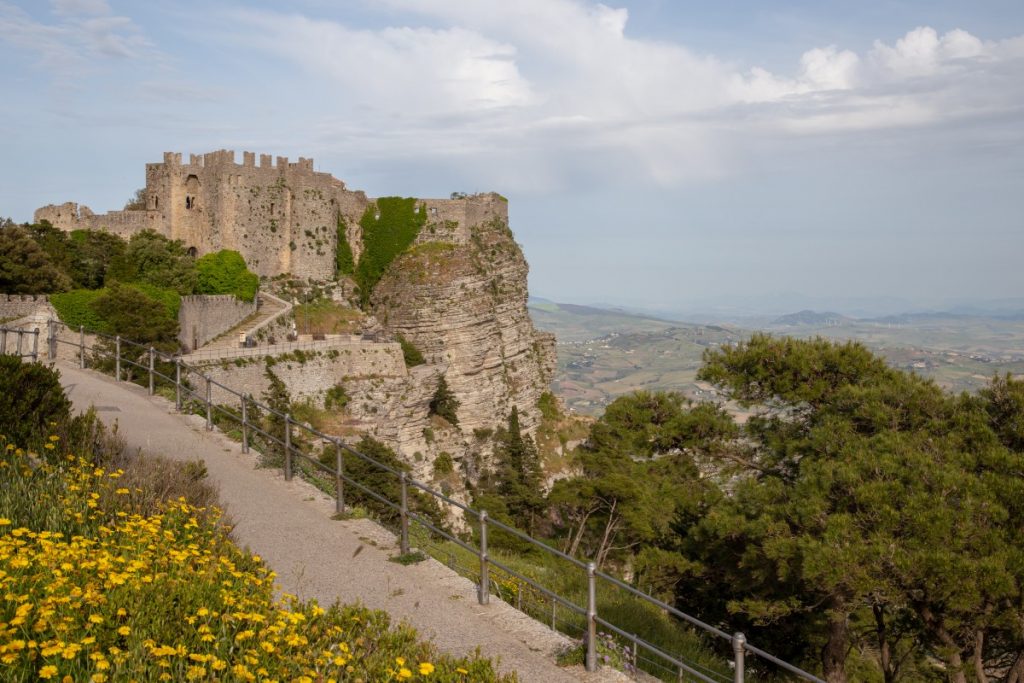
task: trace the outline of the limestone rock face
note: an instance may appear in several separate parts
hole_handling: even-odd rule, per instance
[[[518,407],[522,428],[532,432],[541,421],[537,401],[552,379],[555,358],[554,337],[535,330],[527,310],[527,263],[506,222],[499,216],[472,226],[467,233],[444,235],[425,227],[417,244],[396,259],[375,289],[371,302],[376,316],[388,331],[401,335],[420,350],[430,365],[443,366],[442,374],[461,405],[458,410],[459,428],[467,436],[477,429],[498,427],[505,424],[513,405]],[[434,235],[445,241],[430,241]]]

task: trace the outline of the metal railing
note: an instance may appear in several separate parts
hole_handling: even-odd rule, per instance
[[[597,569],[593,562],[583,562],[489,516],[485,510],[478,511],[410,477],[404,472],[348,447],[341,439],[294,421],[290,413],[282,413],[216,381],[185,364],[180,356],[167,354],[116,336],[88,332],[105,344],[86,345],[87,330],[79,328],[76,341],[58,338],[58,321],[48,321],[47,358],[56,360],[60,343],[76,349],[80,367],[87,366],[87,352],[112,358],[115,381],[122,381],[137,369],[153,395],[158,379],[174,387],[176,409],[181,412],[187,400],[195,401],[205,415],[206,429],[214,429],[215,415],[238,424],[243,452],[249,452],[254,437],[282,449],[284,479],[292,480],[297,462],[325,475],[334,493],[336,514],[346,514],[346,487],[351,487],[398,515],[400,554],[410,554],[410,525],[416,523],[429,536],[441,538],[474,556],[474,567],[458,566],[452,553],[448,552],[448,565],[475,579],[479,604],[487,605],[492,593],[491,568],[516,579],[516,597],[508,595],[505,601],[523,610],[525,591],[528,614],[542,601],[549,601],[551,628],[584,636],[586,669],[593,672],[598,666],[598,627],[625,642],[633,668],[638,668],[641,662],[663,675],[709,683],[744,683],[748,654],[809,682],[821,683],[825,681],[748,643],[743,633],[730,634]],[[615,589],[731,646],[731,676],[684,659],[603,618],[598,610],[598,594]],[[489,554],[488,537],[492,531],[510,536],[561,561],[585,580],[586,605],[576,604],[571,597],[560,594]],[[438,502],[459,509],[468,520],[475,521],[478,542],[475,546],[410,508],[410,488],[419,491]],[[345,470],[343,454],[360,460],[397,479],[399,493],[397,502],[351,477]],[[267,431],[258,420],[251,419],[252,408],[275,417],[284,425],[280,437]],[[33,337],[33,352],[25,355],[37,361],[39,331],[0,330],[0,349],[5,347],[7,333],[20,331],[18,348],[20,354],[22,334]],[[304,434],[321,445],[321,459],[299,449],[292,434]],[[216,386],[238,401],[238,411],[211,402],[212,386]],[[568,618],[559,619],[559,609],[568,610]],[[332,449],[334,457],[332,465],[324,464]]]
[[[40,328],[27,329],[2,326],[0,330],[0,355],[7,354],[15,355],[21,358],[29,358],[33,361],[37,361],[39,353],[39,338]]]

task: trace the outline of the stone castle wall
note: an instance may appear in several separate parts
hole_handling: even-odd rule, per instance
[[[48,307],[49,301],[48,297],[44,295],[16,295],[0,294],[0,319],[12,319],[19,318],[33,314],[37,310],[44,307]]]
[[[198,348],[234,327],[243,320],[258,311],[256,301],[247,302],[230,295],[195,295],[182,297],[178,317],[180,330],[178,339],[183,348],[190,350]]]
[[[270,155],[244,152],[241,164],[235,162],[235,152],[222,150],[201,155],[192,154],[185,164],[180,153],[165,152],[163,162],[146,164],[145,209],[94,214],[89,207],[70,202],[42,207],[35,212],[35,221],[45,220],[62,229],[103,229],[127,238],[143,229],[152,229],[173,239],[179,239],[199,255],[223,249],[239,250],[254,273],[270,277],[285,273],[320,281],[333,280],[337,245],[336,230],[340,218],[348,225],[348,239],[357,259],[361,250],[361,233],[358,222],[371,202],[363,192],[348,190],[343,182],[326,173],[314,171],[313,159],[303,158],[291,163],[287,157],[272,159]],[[469,240],[471,228],[496,216],[507,220],[507,201],[492,193],[457,199],[422,199],[429,214],[427,223],[451,227],[449,239],[460,243]]]

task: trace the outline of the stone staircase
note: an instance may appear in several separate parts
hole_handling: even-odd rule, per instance
[[[253,337],[258,330],[268,325],[281,316],[291,311],[292,305],[286,301],[266,292],[259,292],[258,297],[258,306],[257,313],[243,321],[238,325],[220,335],[197,350],[208,351],[218,349],[236,349],[240,347],[240,335],[244,334],[248,337]]]

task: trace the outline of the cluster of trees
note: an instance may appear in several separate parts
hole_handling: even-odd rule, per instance
[[[618,399],[594,425],[578,454],[579,476],[557,482],[546,498],[539,497],[539,470],[531,440],[516,436],[518,420],[498,436],[497,469],[483,483],[478,501],[574,553],[632,577],[637,584],[716,624],[743,630],[762,647],[820,673],[831,683],[851,681],[1024,681],[1024,383],[998,376],[978,395],[951,395],[929,380],[891,368],[860,344],[754,336],[747,343],[708,352],[699,376],[751,410],[754,416],[742,424],[716,404],[692,404],[676,394],[642,392]]]
[[[247,269],[244,259],[237,251],[224,250],[194,259],[182,243],[149,230],[136,233],[127,241],[112,233],[94,230],[63,231],[46,222],[18,226],[7,220],[0,228],[0,292],[24,294],[52,293],[51,301],[64,321],[74,326],[81,325],[103,332],[116,333],[145,344],[172,345],[177,335],[177,316],[181,296],[192,294],[232,294],[246,300],[252,300],[258,288],[259,278]]]

